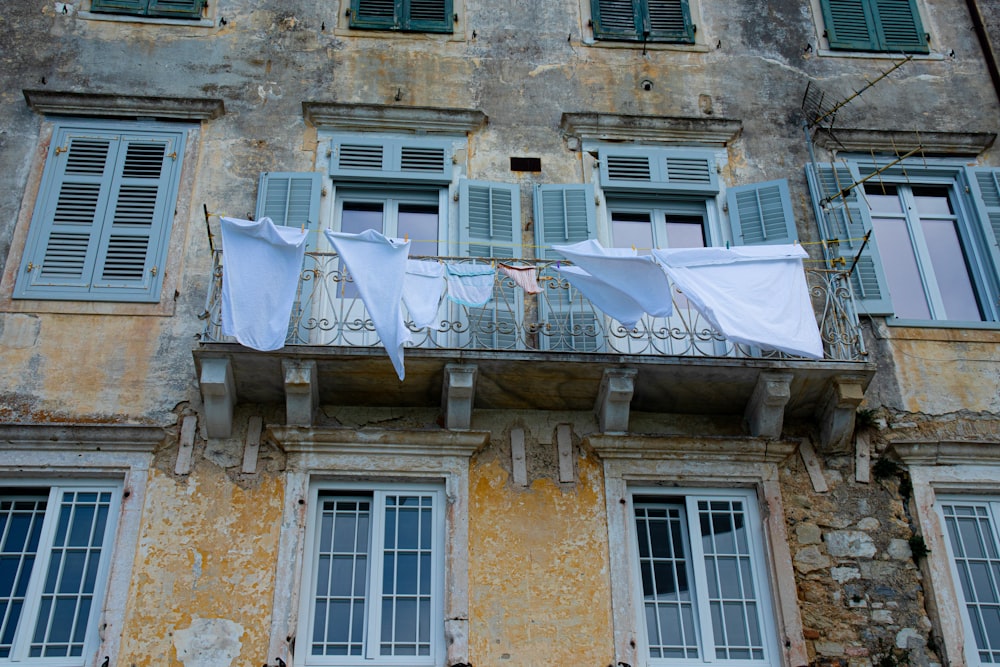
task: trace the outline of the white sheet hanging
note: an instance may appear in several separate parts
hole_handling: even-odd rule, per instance
[[[763,245],[732,248],[662,249],[653,252],[675,284],[717,330],[730,340],[817,359],[823,358],[823,346],[809,296],[801,260],[809,255],[799,245]]]
[[[673,313],[669,281],[662,268],[648,256],[638,256],[634,250],[623,248],[604,248],[594,239],[570,245],[552,245],[553,249],[559,252],[594,279],[626,295],[645,312],[654,317],[667,317]],[[581,290],[586,296],[587,291]]]
[[[402,295],[403,302],[406,306],[411,321],[416,328],[423,328],[433,325],[437,317],[441,298],[446,286],[444,275],[444,266],[437,261],[408,259],[407,263]]]
[[[239,343],[256,350],[265,351],[277,350],[284,346],[305,252],[306,233],[296,228],[276,225],[267,217],[254,221],[223,217],[221,223],[224,252],[224,264],[221,299],[222,333],[236,338]]]
[[[411,340],[402,314],[402,294],[410,242],[389,238],[371,229],[356,234],[340,233],[325,230],[325,235],[346,265],[383,345],[396,371],[400,381],[404,380],[403,345]]]
[[[492,297],[496,274],[495,269],[488,265],[474,264],[447,264],[446,268],[448,284],[448,298],[457,303],[470,307],[481,307],[487,304]]]
[[[607,315],[617,320],[629,330],[633,329],[644,314],[643,308],[632,298],[626,293],[595,278],[581,268],[574,266],[557,266],[557,270],[597,308]]]

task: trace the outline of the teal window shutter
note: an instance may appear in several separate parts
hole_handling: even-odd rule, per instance
[[[460,217],[460,242],[462,254],[473,257],[496,258],[513,258],[521,256],[520,192],[519,185],[511,184],[476,181],[463,179],[459,185]]]
[[[694,27],[690,19],[688,0],[592,0],[592,13],[594,36],[598,39],[634,41],[642,42],[646,41],[694,43]]]
[[[965,167],[965,179],[975,218],[971,225],[981,238],[984,249],[984,272],[987,276],[990,289],[994,296],[993,303],[997,303],[995,296],[1000,294],[1000,169],[980,167]]]
[[[807,176],[815,212],[822,238],[827,241],[837,241],[837,255],[845,263],[837,268],[848,269],[854,264],[851,280],[854,295],[860,311],[872,315],[892,315],[893,309],[874,233],[870,237],[866,246],[861,239],[873,228],[869,208],[858,195],[856,187],[843,197],[833,196],[854,183],[859,179],[857,167],[839,164],[820,163],[815,166],[807,165]]]
[[[822,0],[821,4],[828,42],[832,49],[887,52],[928,53],[928,48],[915,0]]]
[[[256,218],[270,217],[274,224],[302,228],[309,230],[306,247],[307,252],[316,251],[319,229],[320,202],[322,187],[322,174],[315,172],[265,172],[260,175],[256,208]]]
[[[15,290],[15,298],[97,301],[158,301],[162,283],[165,254],[175,206],[183,145],[183,132],[118,132],[79,127],[58,127],[47,162]]]
[[[453,32],[452,24],[453,0],[351,0],[351,14],[349,24],[351,28],[449,33]]]
[[[91,11],[108,13],[131,14],[154,17],[186,19],[200,19],[205,5],[205,0],[92,0]]]
[[[96,12],[145,15],[149,0],[92,0],[91,5],[91,11]]]
[[[797,241],[797,236],[787,181],[779,180],[770,182],[734,187],[727,191],[727,201],[734,242],[739,245],[785,244]]]

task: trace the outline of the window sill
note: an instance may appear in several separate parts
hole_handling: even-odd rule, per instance
[[[360,28],[350,28],[346,26],[339,26],[333,31],[335,36],[342,37],[423,41],[448,42],[463,42],[468,41],[462,31],[456,30],[450,33],[438,32],[409,31]]]
[[[845,58],[899,60],[906,56],[902,54],[893,52],[875,52],[840,50],[835,50],[827,48],[819,48],[817,51],[817,56],[822,57],[836,57]],[[928,54],[908,54],[913,60],[934,61],[943,61],[945,58],[944,54],[932,52]]]
[[[126,15],[108,14],[80,10],[77,15],[82,19],[98,21],[105,21],[123,23],[136,23],[209,28],[215,27],[215,20],[205,18],[196,20],[161,18],[162,17],[147,17],[135,15]]]
[[[174,300],[162,299],[155,303],[88,301],[64,301],[29,299],[15,299],[8,297],[0,297],[0,313],[38,313],[84,315],[145,316],[169,317],[174,315],[176,307]]]
[[[589,37],[581,40],[582,45],[603,48],[652,51],[674,51],[683,52],[706,53],[711,50],[706,44],[696,44],[657,42],[637,42],[600,39]]]
[[[958,322],[907,320],[890,317],[885,318],[886,325],[891,328],[891,338],[896,339],[933,340],[953,342],[995,342],[1000,343],[1000,323],[994,322]]]

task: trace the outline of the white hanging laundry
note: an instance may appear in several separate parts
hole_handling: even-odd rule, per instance
[[[402,295],[403,302],[406,306],[411,321],[416,328],[424,328],[432,325],[437,318],[441,298],[446,286],[444,275],[444,266],[437,261],[408,259],[407,262]]]
[[[478,264],[447,264],[446,269],[448,284],[448,298],[457,303],[470,307],[483,307],[492,297],[496,272],[491,266]]]
[[[677,286],[712,325],[729,340],[786,352],[790,354],[819,359],[823,358],[823,346],[807,287],[801,260],[809,255],[799,245],[761,245],[732,248],[663,249],[652,251]]]
[[[506,264],[500,263],[499,268],[503,273],[509,277],[528,294],[536,294],[542,292],[542,288],[538,284],[536,270],[533,266],[525,267],[519,267]]]
[[[410,339],[402,313],[402,294],[410,242],[388,238],[376,231],[370,229],[356,234],[340,233],[325,230],[325,235],[346,265],[382,343],[396,371],[400,381],[404,380],[403,347]]]
[[[594,239],[570,245],[552,245],[553,249],[559,252],[595,279],[625,294],[641,307],[643,311],[654,317],[669,317],[673,312],[669,281],[662,268],[648,256],[638,256],[634,249],[620,248],[604,248]]]
[[[221,300],[222,334],[235,337],[241,345],[260,351],[278,350],[284,346],[305,252],[306,233],[297,228],[275,225],[268,216],[255,221],[223,217],[221,223],[224,252],[224,265]]]
[[[581,268],[574,266],[557,266],[557,270],[596,307],[609,316],[617,320],[629,330],[633,329],[644,314],[643,308],[634,299],[624,292],[602,281],[595,278]]]

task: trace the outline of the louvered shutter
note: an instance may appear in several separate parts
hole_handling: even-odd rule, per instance
[[[734,187],[727,191],[727,201],[734,242],[739,245],[787,244],[797,240],[797,236],[787,181],[780,180]]]
[[[915,0],[871,0],[873,4],[873,12],[884,50],[895,52],[925,53],[929,51],[924,31],[919,16]]]
[[[149,0],[92,0],[91,5],[91,11],[96,12],[117,13],[143,15],[146,13]]]
[[[615,39],[640,40],[642,36],[641,31],[641,21],[637,15],[633,0],[592,0],[592,13],[594,37],[600,39]]]
[[[269,217],[275,224],[308,230],[305,252],[313,252],[317,250],[322,182],[322,174],[314,172],[265,172],[260,175],[256,208],[256,218]],[[314,294],[315,280],[299,280],[290,320],[287,342],[291,343],[310,342],[310,331],[300,328],[314,310],[315,305]],[[303,261],[303,273],[317,268],[317,260],[312,256],[306,256]]]
[[[93,280],[94,291],[113,288],[117,294],[149,292],[153,285],[162,282],[163,271],[159,264],[160,250],[165,244],[165,232],[173,215],[173,202],[169,201],[174,162],[178,159],[172,141],[145,137],[124,136],[119,147],[119,162],[112,185],[108,211],[106,215]]]
[[[154,16],[184,19],[196,19],[201,18],[205,0],[149,0],[147,15]]]
[[[992,293],[996,296],[1000,291],[1000,170],[992,168],[966,167],[964,176],[974,212],[972,224],[978,231],[984,246],[984,272],[989,280]],[[994,297],[993,303],[998,303]]]
[[[352,0],[350,28],[361,28],[429,32],[452,33],[452,0]]]
[[[623,149],[615,147],[606,147],[599,151],[601,183],[602,188],[619,192],[647,192],[654,191],[678,194],[695,194],[699,195],[714,194],[719,191],[718,178],[714,165],[714,152],[694,149]]]
[[[807,176],[815,212],[820,228],[821,235],[826,241],[838,240],[837,248],[838,256],[843,259],[844,265],[838,268],[849,269],[858,257],[851,276],[852,287],[859,310],[868,314],[887,315],[894,313],[874,233],[870,236],[869,243],[862,248],[864,235],[873,228],[869,209],[854,187],[845,197],[834,196],[858,180],[858,168],[825,163],[817,165],[817,170],[807,164]]]
[[[342,135],[334,138],[330,161],[330,173],[334,180],[368,181],[425,182],[444,184],[451,182],[453,170],[452,160],[453,148],[452,140],[373,135]]]
[[[396,13],[397,3],[402,0],[352,0],[351,7],[350,28],[391,29],[398,28]]]
[[[406,8],[404,18],[403,29],[413,31],[449,33],[453,32],[452,23],[452,0],[404,0]]]
[[[515,184],[472,181],[463,179],[460,183],[460,238],[461,254],[472,257],[502,259],[521,257],[520,188]],[[491,349],[514,349],[520,346],[519,326],[523,311],[523,299],[519,290],[509,286],[495,289],[493,301],[482,308],[468,308],[472,346]]]
[[[879,50],[877,39],[873,26],[873,18],[869,9],[868,0],[821,0],[826,35],[831,48],[868,51]]]
[[[596,212],[594,186],[589,184],[573,185],[537,185],[535,191],[534,211],[535,219],[535,241],[542,259],[561,259],[562,255],[551,249],[551,244],[570,244],[596,238]],[[594,309],[574,288],[566,289],[547,289],[539,308],[539,316],[542,326],[541,342],[543,349],[558,351],[597,351],[603,340],[595,334],[601,328]],[[593,332],[590,336],[579,332]]]
[[[694,43],[694,27],[691,22],[688,0],[644,0],[647,12],[649,39],[655,41],[685,43]]]

